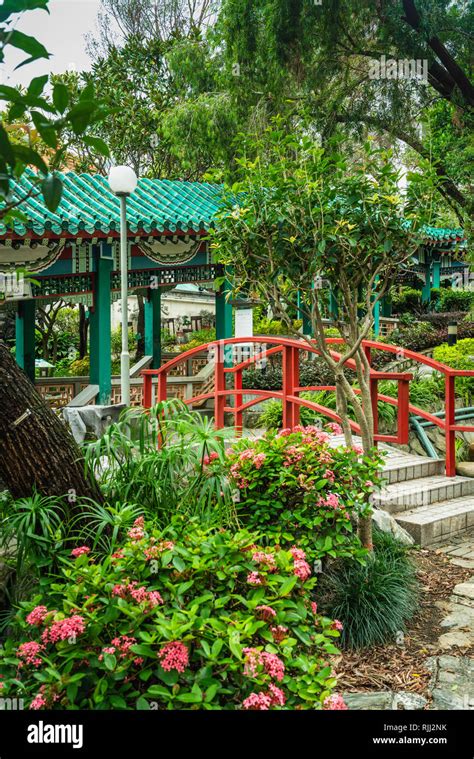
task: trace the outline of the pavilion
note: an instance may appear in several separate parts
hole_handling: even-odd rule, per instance
[[[88,308],[90,323],[90,383],[99,386],[98,403],[108,403],[111,392],[111,303],[120,296],[119,199],[111,192],[106,178],[100,175],[63,173],[63,196],[55,213],[48,211],[32,181],[36,174],[28,168],[13,189],[13,199],[27,198],[20,204],[24,220],[16,218],[7,226],[0,223],[0,274],[6,275],[23,268],[31,278],[14,298],[17,302],[16,337],[16,359],[33,381],[35,374],[35,301],[52,302],[60,298],[72,303],[82,303]],[[149,368],[158,368],[161,363],[161,292],[183,283],[209,284],[226,273],[213,260],[206,236],[213,224],[222,200],[222,187],[215,184],[140,178],[136,189],[127,202],[128,234],[128,287],[131,292],[141,292],[145,297],[145,353],[150,357]],[[438,287],[442,276],[459,272],[467,274],[467,266],[456,260],[455,252],[465,243],[462,229],[425,229],[426,241],[412,265],[425,277],[424,299],[429,300],[431,287]],[[227,296],[228,287],[225,283],[216,290],[216,332],[218,340],[232,336],[232,305]]]

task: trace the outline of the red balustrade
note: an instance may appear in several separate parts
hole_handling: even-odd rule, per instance
[[[309,345],[308,341],[274,336],[258,336],[245,338],[231,338],[201,345],[176,356],[158,369],[147,369],[143,371],[143,404],[146,409],[153,405],[153,378],[157,377],[156,402],[167,400],[167,374],[178,364],[207,349],[214,366],[214,387],[207,392],[185,400],[188,406],[213,397],[215,428],[224,428],[225,413],[233,413],[235,430],[242,431],[243,411],[269,398],[281,399],[283,408],[283,426],[291,428],[298,424],[301,406],[312,409],[340,424],[341,420],[336,411],[299,396],[301,392],[322,390],[335,391],[335,386],[299,386],[299,362],[300,352],[320,354],[315,343]],[[455,377],[474,376],[474,371],[454,369],[421,354],[392,345],[366,339],[362,344],[370,366],[373,351],[378,350],[395,354],[409,360],[426,365],[445,376],[445,418],[441,419],[409,403],[409,384],[413,377],[411,373],[389,372],[379,372],[370,367],[370,389],[374,421],[374,440],[406,445],[409,437],[409,415],[414,414],[427,420],[444,431],[446,436],[446,474],[454,477],[456,466],[455,431],[474,431],[474,425],[455,424]],[[243,371],[277,353],[282,353],[282,391],[243,388]],[[383,401],[397,407],[397,428],[395,435],[380,434],[378,423],[378,401]],[[378,393],[379,380],[395,380],[398,384],[398,397],[394,398]],[[240,344],[245,351],[258,345],[258,352],[234,364],[234,347]],[[327,346],[344,344],[343,338],[326,338]],[[330,349],[331,356],[337,361],[343,360],[343,354]],[[356,422],[350,421],[351,430],[360,434],[360,427]],[[355,359],[345,361],[349,368],[355,369]],[[232,387],[227,387],[227,376],[234,378]],[[233,398],[233,406],[227,405],[227,398]],[[243,395],[255,396],[244,402]]]

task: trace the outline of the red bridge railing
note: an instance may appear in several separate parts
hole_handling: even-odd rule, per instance
[[[244,411],[266,399],[281,399],[283,408],[283,426],[291,428],[298,424],[301,406],[312,409],[334,421],[341,422],[338,412],[299,396],[301,392],[325,390],[335,392],[335,386],[300,386],[299,375],[299,352],[321,354],[315,344],[310,345],[307,341],[273,336],[257,336],[245,338],[230,338],[201,345],[178,355],[158,369],[143,370],[143,406],[148,409],[153,403],[167,399],[167,377],[170,370],[178,364],[207,349],[209,353],[209,359],[214,365],[214,387],[207,392],[185,400],[186,404],[190,405],[212,398],[214,402],[214,416],[216,429],[224,427],[225,413],[233,413],[234,425],[237,430],[242,429]],[[457,431],[474,431],[474,425],[455,424],[455,377],[474,376],[474,371],[454,369],[421,354],[392,345],[366,339],[362,344],[370,365],[373,350],[388,352],[430,367],[445,376],[445,415],[444,420],[409,403],[409,383],[414,375],[407,373],[378,371],[370,368],[370,388],[376,441],[406,444],[409,438],[409,413],[422,417],[444,431],[446,436],[446,474],[454,477],[456,468],[455,435]],[[282,354],[282,391],[243,388],[243,371],[275,354]],[[378,404],[379,400],[397,407],[397,429],[394,435],[380,434],[378,423]],[[398,397],[394,398],[378,393],[379,380],[395,380],[398,385]],[[343,338],[326,338],[326,345],[344,345]],[[343,359],[343,354],[331,349],[331,354],[336,361]],[[156,398],[153,398],[153,377],[158,377]],[[360,426],[351,420],[350,425],[355,434],[360,432]],[[352,359],[346,362],[348,367],[354,369],[356,363]],[[238,353],[252,353],[242,360]],[[243,395],[255,396],[244,402]],[[228,405],[228,398],[233,398],[233,405]],[[227,377],[234,379],[232,383],[227,383]],[[236,351],[238,344],[242,349]]]

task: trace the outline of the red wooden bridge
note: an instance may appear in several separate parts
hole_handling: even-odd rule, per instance
[[[266,399],[281,399],[283,409],[283,426],[291,428],[298,424],[301,406],[309,408],[336,422],[341,422],[339,415],[333,410],[300,396],[301,391],[335,391],[335,386],[299,386],[299,365],[300,353],[321,355],[316,346],[306,341],[275,336],[243,337],[210,342],[179,354],[158,369],[143,370],[143,406],[148,409],[153,403],[167,399],[167,377],[171,369],[206,349],[214,367],[213,384],[209,391],[185,400],[190,406],[213,398],[215,427],[224,428],[225,413],[233,413],[235,430],[242,431],[244,411]],[[424,355],[392,345],[366,339],[362,344],[370,365],[374,351],[384,351],[418,364],[423,364],[444,375],[445,389],[445,416],[441,418],[411,404],[409,400],[409,384],[413,377],[411,373],[370,370],[370,388],[375,430],[375,440],[390,443],[407,444],[409,436],[409,414],[420,416],[445,432],[446,439],[446,475],[451,477],[456,475],[456,455],[455,438],[456,432],[474,432],[474,425],[457,424],[455,417],[455,377],[474,377],[474,371],[453,369]],[[242,385],[243,371],[261,363],[274,354],[282,354],[282,391],[245,388]],[[378,400],[397,407],[397,429],[393,435],[381,434],[378,427]],[[377,392],[379,380],[395,380],[398,385],[398,398],[393,398]],[[343,338],[326,338],[326,344],[336,346],[344,343]],[[344,356],[331,348],[331,356],[338,361]],[[350,421],[351,429],[357,434],[361,427],[354,421]],[[355,369],[355,360],[348,360],[347,367]],[[244,402],[244,395],[254,397]],[[154,380],[157,376],[156,391]]]

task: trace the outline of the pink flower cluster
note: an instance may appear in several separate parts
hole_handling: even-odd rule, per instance
[[[317,503],[318,507],[327,507],[331,508],[335,510],[340,510],[344,509],[344,505],[340,503],[338,494],[333,493],[327,493],[325,497],[324,496],[320,496]]]
[[[133,541],[139,541],[145,537],[144,524],[144,517],[142,516],[136,519],[132,528],[127,533],[129,538]]]
[[[263,585],[264,583],[264,579],[261,574],[255,571],[251,571],[247,576],[246,582],[251,585]]]
[[[258,618],[267,621],[271,621],[276,615],[276,611],[272,607],[265,605],[256,606],[256,610]]]
[[[42,645],[34,641],[26,642],[20,645],[17,650],[17,655],[22,661],[19,666],[21,667],[25,664],[34,666],[35,667],[39,667],[43,662],[41,658],[37,655],[45,648]]]
[[[86,546],[82,546],[72,550],[70,555],[75,558],[76,558],[84,554],[86,554],[90,553],[90,548]]]
[[[290,445],[284,452],[284,457],[283,466],[288,467],[296,465],[301,459],[303,459],[305,454],[303,450],[295,445]]]
[[[145,603],[150,609],[155,607],[164,603],[162,596],[158,591],[149,591],[143,586],[137,587],[138,583],[135,581],[127,581],[123,584],[116,584],[112,590],[112,595],[120,597],[127,600],[134,600],[137,604]]]
[[[165,671],[175,670],[181,673],[185,670],[189,663],[189,653],[187,647],[182,642],[174,641],[166,644],[158,653],[158,658],[160,659],[161,665]]]
[[[288,628],[282,625],[275,626],[271,626],[270,628],[273,638],[276,643],[280,643],[287,637],[288,633]]]
[[[48,613],[47,607],[43,605],[36,606],[27,616],[26,619],[27,624],[34,626],[41,626],[43,623],[45,618]]]
[[[219,455],[217,452],[213,451],[208,455],[204,456],[203,460],[203,464],[206,466],[210,464],[212,461],[217,460],[219,459]]]
[[[83,617],[79,615],[72,615],[74,616],[53,622],[51,626],[43,631],[42,638],[43,643],[54,643],[76,637],[84,632],[86,625]]]
[[[343,430],[340,424],[339,424],[335,422],[331,422],[326,425],[327,429],[329,429],[334,435],[338,435],[342,434]]]
[[[339,620],[335,619],[331,625],[331,628],[335,630],[342,631],[343,629],[343,625]]]
[[[39,710],[46,706],[46,700],[42,694],[38,693],[30,704],[29,709],[32,710]]]
[[[282,690],[273,684],[270,684],[268,692],[261,691],[257,693],[252,693],[244,700],[242,705],[245,710],[267,710],[272,706],[284,706],[286,699]]]
[[[294,546],[289,550],[294,560],[294,567],[293,571],[296,576],[304,582],[311,574],[311,570],[309,565],[306,560],[306,555],[303,550]]]
[[[276,571],[276,563],[274,555],[272,553],[261,551],[257,551],[252,554],[252,560],[257,563],[261,565],[265,569],[271,572]]]
[[[323,707],[326,710],[348,710],[348,708],[344,701],[342,696],[339,694],[333,694],[324,700]]]
[[[335,480],[335,472],[328,468],[324,473],[323,477],[328,480],[331,484],[333,484]]]
[[[242,466],[245,461],[249,461],[256,469],[260,469],[266,459],[266,453],[258,453],[250,448],[241,452],[237,460],[230,468],[230,472],[238,488],[241,489],[248,487],[249,481],[242,473]]]
[[[144,550],[145,559],[149,560],[158,558],[163,552],[174,549],[174,543],[171,541],[164,540],[166,541],[161,541],[157,544],[150,547]]]
[[[263,666],[263,671],[272,678],[278,681],[283,680],[285,668],[283,663],[277,655],[273,654],[253,648],[244,648],[243,652],[245,656],[244,661],[244,675],[251,677],[256,677],[259,672],[259,668]]]
[[[102,650],[102,654],[98,657],[101,662],[104,655],[107,654],[118,654],[122,660],[130,656],[130,652],[129,649],[137,642],[135,638],[124,635],[113,639],[111,642],[111,646],[107,647]]]

